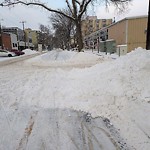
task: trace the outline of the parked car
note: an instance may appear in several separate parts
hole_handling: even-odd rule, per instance
[[[17,55],[13,52],[8,51],[6,50],[0,49],[0,56],[12,57]]]
[[[9,51],[12,52],[16,54],[18,56],[25,54],[25,53],[21,51],[16,49],[13,49]]]

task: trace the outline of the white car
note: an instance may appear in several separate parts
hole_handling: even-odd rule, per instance
[[[0,49],[0,56],[12,57],[16,55],[14,52],[11,52],[6,50]]]

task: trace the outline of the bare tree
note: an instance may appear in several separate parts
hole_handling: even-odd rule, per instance
[[[39,6],[51,12],[53,12],[64,15],[64,16],[69,18],[73,20],[75,22],[77,34],[77,42],[79,46],[79,52],[83,47],[83,42],[81,28],[81,20],[83,15],[87,10],[87,9],[90,4],[94,5],[94,3],[101,2],[105,2],[107,7],[110,4],[114,4],[119,10],[122,7],[126,6],[131,0],[64,0],[67,6],[71,13],[71,16],[65,13],[60,10],[53,9],[49,7],[41,1],[31,0],[4,0],[0,5],[1,6],[9,6],[19,4],[28,5],[26,6],[32,5]]]
[[[53,37],[51,32],[50,27],[40,24],[39,28],[40,30],[39,34],[38,35],[38,43],[41,43],[43,47],[43,48],[47,48],[51,49],[52,45],[53,45],[52,40],[53,42]]]
[[[70,40],[71,42],[71,35],[73,28],[74,30],[74,25],[75,25],[73,20],[69,18],[64,16],[64,15],[56,13],[53,13],[49,18],[52,23],[52,25],[55,31],[55,36],[59,42],[59,43],[63,43],[61,44],[61,48],[65,48],[69,49],[70,45],[71,45]],[[70,14],[69,10],[63,10],[63,12],[71,16],[71,12]]]

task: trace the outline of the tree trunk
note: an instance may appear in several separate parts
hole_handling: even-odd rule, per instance
[[[78,50],[80,53],[83,48],[83,42],[81,28],[81,20],[79,19],[75,21],[77,33],[77,40]]]
[[[147,30],[147,34],[146,47],[147,50],[150,50],[150,0],[149,1],[149,8],[148,17]]]

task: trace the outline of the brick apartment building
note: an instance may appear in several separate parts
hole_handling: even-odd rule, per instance
[[[99,30],[104,27],[108,26],[108,25],[112,24],[112,19],[98,19],[97,16],[90,16],[86,17],[83,21],[82,19],[82,32],[83,38],[88,35]]]

